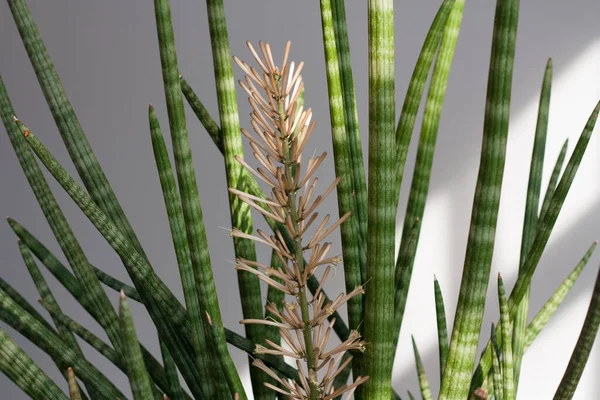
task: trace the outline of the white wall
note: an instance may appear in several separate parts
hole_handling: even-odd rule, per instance
[[[146,106],[153,102],[165,127],[166,119],[152,6],[147,0],[88,2],[29,0],[31,9],[90,141],[155,268],[180,297],[181,292],[147,129]],[[429,197],[394,377],[396,389],[418,391],[409,334],[415,334],[435,393],[439,387],[432,278],[435,272],[441,283],[450,316],[454,311],[464,254],[480,148],[494,6],[494,1],[468,1],[443,112]],[[555,73],[547,153],[548,164],[554,162],[564,138],[570,138],[572,148],[600,93],[600,30],[597,23],[600,3],[592,0],[534,0],[522,2],[516,64],[508,154],[492,277],[501,270],[509,288],[515,283],[526,186],[541,79],[547,57],[553,56]],[[292,58],[305,61],[306,101],[314,109],[319,128],[312,140],[314,148],[331,150],[318,2],[280,1],[226,1],[226,5],[232,53],[248,58],[244,41],[269,40],[274,49],[281,49],[286,40],[293,40]],[[594,137],[533,282],[532,309],[538,310],[598,235],[600,188],[597,179],[600,142]],[[221,304],[226,325],[242,333],[235,274],[228,260],[233,258],[228,232],[217,227],[229,225],[222,160],[195,117],[189,116],[190,132]],[[568,361],[585,314],[599,258],[595,255],[561,311],[525,356],[519,398],[550,399]],[[15,28],[6,2],[0,4],[0,70],[19,116],[74,173],[52,121]],[[183,0],[172,2],[181,70],[216,117],[216,100],[205,7],[200,1]],[[5,133],[0,134],[0,211],[20,221],[58,252],[58,248],[17,163]],[[422,42],[440,1],[406,0],[396,2],[397,100],[399,108]],[[349,1],[347,7],[361,126],[366,150],[367,105],[366,8],[362,1]],[[126,275],[117,258],[68,198],[57,188],[58,198],[92,262],[124,280]],[[34,303],[37,294],[20,259],[13,234],[6,224],[0,224],[0,274]],[[594,379],[600,371],[600,353],[596,345],[575,399],[599,398],[600,387]],[[88,316],[51,278],[50,282],[66,312],[99,331]],[[135,317],[144,342],[158,354],[153,328],[141,307],[135,307]],[[15,338],[55,379],[59,379],[50,359],[19,336]],[[126,378],[91,350],[85,353],[122,387],[126,387]],[[498,319],[495,297],[495,284],[491,283],[483,333],[487,336],[490,321]],[[26,398],[5,377],[0,376],[3,399]],[[333,294],[342,290],[342,273],[338,273],[327,290]],[[323,180],[334,178],[331,158],[321,167]],[[248,126],[245,96],[238,91],[243,126]],[[246,357],[235,350],[234,355],[241,369],[247,372]],[[323,207],[335,214],[336,206],[332,199]],[[412,175],[413,147],[405,176]],[[407,192],[402,191],[401,214],[405,207]]]

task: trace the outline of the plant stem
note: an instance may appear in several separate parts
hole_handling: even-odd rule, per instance
[[[288,199],[288,209],[294,229],[294,240],[295,250],[293,263],[295,263],[301,276],[303,276],[305,267],[300,223],[300,219],[297,208],[297,191],[295,186],[293,186],[296,162],[292,158],[288,143],[288,137],[282,141],[283,145],[283,154],[286,155],[285,160],[284,177],[287,187],[292,189],[285,191]],[[310,393],[309,392],[310,400],[317,400],[318,386],[317,373],[315,368],[312,338],[312,329],[310,321],[310,316],[306,291],[306,286],[301,286],[297,295],[301,310],[302,321],[304,325],[303,330],[304,343],[306,352],[305,358],[309,375]],[[283,95],[277,101],[280,125],[280,132],[284,132],[283,126],[286,116]]]

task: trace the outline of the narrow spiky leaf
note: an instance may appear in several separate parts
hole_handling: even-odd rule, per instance
[[[5,293],[0,290],[0,319],[16,330],[49,355],[54,361],[63,365],[69,365],[78,371],[79,378],[85,383],[87,387],[91,388],[98,393],[102,393],[108,397],[126,399],[121,392],[98,370],[77,352],[63,342],[52,329],[50,330],[20,307]]]
[[[512,316],[515,311],[515,308],[524,296],[530,284],[533,275],[550,236],[559,214],[578,169],[594,129],[600,110],[600,101],[592,112],[580,137],[550,201],[547,211],[538,221],[538,225],[535,237],[527,256],[522,265],[521,271],[509,298],[509,305]]]
[[[153,398],[152,388],[152,384],[147,371],[144,365],[142,354],[138,341],[131,312],[124,293],[121,293],[120,300],[120,314],[121,334],[123,346],[123,357],[134,400],[147,400]]]
[[[142,299],[134,288],[120,281],[112,276],[101,270],[93,265],[91,265],[99,281],[108,287],[118,292],[123,291],[127,297],[132,299],[138,302],[142,302]]]
[[[190,339],[194,348],[196,365],[202,376],[213,378],[206,379],[203,389],[207,396],[216,396],[216,379],[222,378],[220,370],[211,360],[211,347],[206,337],[206,330],[203,324],[202,316],[190,253],[181,202],[167,149],[154,108],[149,106],[149,122],[153,149],[171,233],[172,240],[177,261],[184,294],[184,298],[192,332]]]
[[[560,175],[565,158],[568,146],[568,139],[566,139],[557,158],[548,184],[546,190],[540,211],[538,220],[541,220],[545,215],[547,211],[557,186]]]
[[[48,286],[31,253],[25,244],[19,241],[19,249],[25,264],[36,287],[42,299],[58,308],[58,305],[53,294]],[[57,320],[53,319],[59,336],[64,342],[83,357],[83,354],[79,345],[71,331],[70,331]],[[58,363],[57,365],[64,374],[69,366]]]
[[[412,266],[416,254],[421,224],[421,220],[418,217],[412,220],[410,230],[402,240],[401,245],[401,250],[396,261],[395,272],[394,320],[394,342],[397,343],[399,337],[401,325],[408,295],[408,291],[412,273]]]
[[[366,246],[367,224],[367,190],[361,140],[360,135],[352,66],[344,0],[331,0],[331,6],[336,47],[339,64],[340,79],[344,109],[344,119],[350,154],[350,165],[352,172],[352,186],[353,190],[356,216],[358,221],[359,245],[361,252],[361,274],[363,281],[366,277]],[[329,101],[332,101],[330,96]]]
[[[50,314],[55,319],[59,321],[66,327],[97,351],[127,375],[127,372],[123,357],[119,354],[109,345],[103,341],[84,327],[63,313],[55,307],[42,301],[40,303]],[[166,393],[170,393],[171,387],[165,370],[162,366],[146,348],[140,344],[141,349],[146,368],[152,380],[160,389]]]
[[[442,380],[448,354],[449,347],[447,327],[447,322],[444,301],[441,289],[437,277],[434,280],[434,290],[436,310],[436,316],[438,336],[439,357],[440,375],[440,381]]]
[[[417,225],[417,232],[413,232],[414,221],[423,219],[428,192],[435,147],[449,75],[461,25],[464,6],[464,0],[457,0],[453,5],[447,22],[444,28],[440,46],[436,59],[427,97],[417,155],[405,217],[395,276],[396,293],[395,302],[394,339],[396,344],[399,337],[408,294],[420,232],[421,224]]]
[[[217,147],[222,153],[224,152],[222,135],[219,126],[209,113],[189,84],[183,77],[180,77],[181,90],[191,108]]]
[[[540,98],[537,123],[529,175],[525,212],[520,255],[520,263],[522,263],[530,249],[535,235],[540,203],[540,197],[548,124],[552,77],[552,62],[549,58],[545,71]],[[515,394],[518,384],[521,364],[525,346],[525,340],[529,307],[529,287],[523,299],[519,304],[515,315],[512,341],[515,383]]]
[[[432,400],[432,395],[429,384],[426,374],[418,348],[415,341],[414,336],[411,336],[414,354],[420,388],[423,400]]]
[[[93,200],[97,203],[100,208],[124,234],[137,250],[143,255],[143,250],[104,173],[89,143],[64,89],[45,46],[25,0],[10,0],[9,5],[26,50],[60,134],[79,175]]]
[[[181,386],[177,369],[175,362],[170,354],[166,345],[163,341],[160,341],[160,346],[164,367],[165,373],[168,381],[169,387],[168,391],[170,400],[184,400],[185,398],[184,392]]]
[[[580,379],[588,360],[589,356],[600,326],[600,269],[597,276],[590,303],[582,329],[566,370],[554,396],[554,400],[570,400],[573,396],[577,388]]]
[[[396,201],[398,201],[398,197],[402,183],[403,174],[407,155],[417,115],[433,60],[441,40],[443,31],[448,19],[455,0],[444,0],[437,13],[427,34],[413,72],[411,78],[404,100],[396,131],[397,163]]]
[[[221,131],[223,143],[225,167],[228,188],[238,189],[242,191],[246,190],[245,183],[241,176],[241,171],[245,168],[235,159],[243,156],[242,138],[238,113],[234,79],[223,0],[206,0],[213,61]],[[263,309],[260,287],[260,282],[257,276],[247,271],[238,270],[237,274],[243,318],[248,319],[263,318]],[[231,223],[232,228],[249,234],[253,233],[252,215],[250,206],[233,193],[229,192],[229,199]],[[273,394],[263,383],[267,376],[258,368],[250,368],[250,372],[253,391],[257,400],[269,398]],[[256,251],[254,241],[233,237],[235,257],[252,261],[256,261]],[[264,336],[262,325],[254,324],[245,324],[246,337],[258,343]],[[239,383],[230,382],[232,393],[239,393],[242,400],[245,396],[243,389]]]
[[[566,295],[569,289],[573,285],[576,278],[581,272],[582,268],[586,265],[596,246],[594,242],[579,262],[573,271],[551,297],[528,327],[527,334],[527,342],[526,347],[528,347],[539,333],[556,310]],[[471,383],[471,392],[482,385],[490,370],[492,365],[491,342],[488,342],[482,355],[478,366],[473,376]],[[511,320],[515,317],[513,313]]]
[[[502,279],[499,273],[498,278],[498,294],[500,309],[501,324],[502,350],[502,376],[503,398],[505,400],[513,400],[515,396],[513,360],[512,342],[511,333],[512,329],[510,319],[507,300]]]
[[[527,349],[533,342],[562,303],[583,271],[595,249],[597,243],[595,241],[590,248],[573,270],[552,295],[532,320],[527,327],[525,342],[525,348]]]
[[[1,327],[0,329],[0,370],[22,390],[34,400],[44,400],[48,399],[65,400],[69,400],[62,391],[35,363],[8,335]]]
[[[518,20],[519,0],[498,0],[496,8],[484,124],[484,133],[478,179],[474,198],[470,229],[458,303],[448,358],[441,389],[440,400],[462,400],[468,396],[471,379],[483,316],[492,258],[506,153],[513,68]]]
[[[4,291],[12,300],[22,308],[29,314],[41,323],[48,329],[53,330],[52,326],[41,315],[37,310],[10,285],[4,280],[0,277],[0,290]]]
[[[239,393],[245,399],[244,390],[230,355],[227,349],[213,276],[197,183],[193,163],[184,110],[183,97],[181,91],[174,34],[172,25],[169,0],[155,0],[154,2],[164,87],[177,175],[191,261],[194,273],[200,306],[206,313],[203,317],[203,324],[209,324],[207,315],[216,326],[212,331],[218,336],[213,338],[213,345],[223,370],[227,382],[232,393]],[[218,389],[223,388],[219,381],[215,383]],[[220,397],[227,394],[219,392]]]
[[[44,278],[28,248],[24,243],[19,242],[19,249],[25,264],[36,287],[42,300],[58,308],[58,305]],[[79,347],[72,333],[58,322],[54,320],[59,335],[63,341],[74,349],[80,351]]]
[[[4,85],[0,78],[0,113],[13,147],[16,153],[22,168],[57,241],[74,272],[76,277],[85,289],[89,304],[93,304],[100,316],[101,325],[104,329],[115,347],[119,348],[118,337],[118,326],[116,313],[89,265],[87,258],[56,201],[31,151],[28,147],[21,133],[22,124],[14,119],[14,111]]]
[[[496,338],[496,329],[492,323],[491,337],[492,347],[492,363],[491,372],[493,380],[493,386],[494,390],[495,398],[504,400],[503,385],[501,364],[499,358],[500,350],[495,338]]]
[[[97,206],[89,196],[73,179],[35,136],[30,131],[24,130],[29,143],[46,167],[107,241],[123,261],[128,272],[143,299],[144,303],[158,330],[160,335],[168,344],[186,381],[193,393],[198,393],[200,388],[192,357],[193,352],[190,342],[181,330],[187,328],[185,311],[173,294],[159,278],[143,256],[139,254],[127,239]]]
[[[321,0],[320,5],[326,69],[329,98],[329,107],[334,155],[335,174],[340,180],[337,186],[338,212],[340,218],[349,211],[353,214],[340,226],[344,264],[344,272],[346,292],[350,292],[363,283],[363,277],[361,271],[361,264],[366,263],[366,253],[360,249],[361,236],[359,215],[357,213],[358,204],[355,199],[353,165],[351,147],[349,136],[358,132],[347,132],[348,125],[345,121],[345,107],[341,78],[340,61],[338,56],[332,11],[332,5],[330,0]],[[363,311],[363,295],[357,295],[348,301],[348,315],[349,325],[351,329],[362,331],[361,324],[364,320]],[[353,372],[354,376],[361,376],[362,354],[355,354],[352,363]],[[355,120],[351,124],[357,124]]]

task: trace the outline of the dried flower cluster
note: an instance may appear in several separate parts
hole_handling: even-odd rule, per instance
[[[239,156],[238,161],[271,189],[271,195],[264,199],[233,189],[229,189],[250,206],[283,226],[282,230],[271,236],[258,229],[256,237],[234,229],[232,235],[262,243],[272,248],[283,266],[279,268],[240,258],[236,260],[236,268],[255,274],[258,278],[293,298],[290,302],[285,301],[280,309],[277,304],[267,304],[266,308],[274,317],[263,320],[243,320],[242,323],[253,323],[277,326],[286,348],[266,339],[266,346],[258,345],[255,352],[289,357],[295,360],[298,370],[298,379],[290,381],[281,378],[258,359],[253,363],[278,381],[279,387],[266,383],[271,388],[294,399],[328,400],[344,394],[348,398],[367,377],[357,377],[353,383],[336,388],[333,384],[335,377],[349,364],[351,357],[339,362],[344,353],[350,350],[364,351],[365,344],[357,331],[352,331],[348,339],[336,347],[328,349],[327,344],[336,319],[327,320],[340,306],[364,290],[361,286],[326,303],[320,286],[309,301],[306,287],[307,281],[320,267],[324,268],[321,285],[325,282],[332,268],[341,262],[339,256],[328,256],[332,244],[324,240],[349,217],[348,213],[329,226],[330,215],[325,216],[310,236],[307,232],[318,218],[317,208],[338,184],[339,177],[320,196],[315,194],[318,179],[314,174],[325,158],[326,153],[308,159],[302,175],[302,153],[315,127],[311,109],[304,110],[298,100],[304,86],[301,75],[303,64],[287,63],[290,47],[289,41],[286,46],[281,68],[275,65],[269,44],[260,43],[261,58],[250,42],[248,46],[261,71],[234,57],[235,61],[246,74],[245,80],[239,83],[247,93],[252,110],[250,117],[255,136],[242,129],[242,133],[249,139],[254,156],[261,166],[254,170]]]

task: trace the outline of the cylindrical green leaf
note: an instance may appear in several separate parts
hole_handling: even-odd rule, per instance
[[[387,400],[391,397],[391,376],[394,350],[393,335],[394,305],[394,282],[396,202],[394,184],[396,178],[395,103],[394,54],[394,9],[392,0],[368,0],[368,18],[369,36],[368,40],[369,62],[369,145],[368,190],[367,283],[365,302],[364,338],[368,345],[364,357],[362,374],[370,378],[358,391],[358,399]]]
[[[137,337],[131,312],[124,293],[121,293],[120,302],[120,315],[121,335],[123,346],[123,357],[134,400],[147,400],[153,398],[152,388],[152,384],[145,366]]]
[[[582,374],[586,365],[600,326],[600,272],[599,270],[596,280],[587,314],[576,345],[564,375],[554,396],[554,400],[569,400],[573,397]]]
[[[1,327],[0,330],[0,370],[29,396],[34,400],[44,400],[49,399],[64,400],[68,400],[61,389],[46,375],[8,335]]]
[[[450,347],[440,394],[440,400],[463,400],[468,396],[483,316],[493,252],[506,153],[510,107],[513,68],[518,20],[519,0],[498,0],[496,9],[484,123],[484,133],[478,178],[475,193],[465,260]]]

